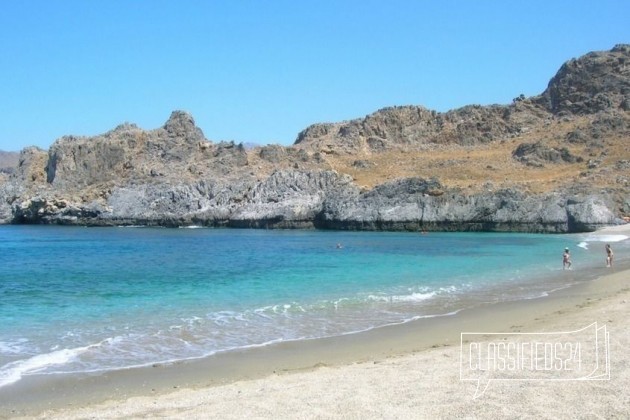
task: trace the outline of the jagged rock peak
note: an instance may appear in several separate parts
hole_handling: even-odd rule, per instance
[[[120,124],[113,129],[110,133],[114,133],[127,131],[134,130],[138,130],[139,128],[136,124],[127,122],[123,122],[125,123]]]
[[[166,122],[163,128],[169,131],[174,131],[180,129],[190,129],[196,127],[194,119],[192,115],[184,111],[178,110],[174,110],[171,114],[169,118]]]
[[[630,100],[630,44],[619,44],[609,51],[591,52],[581,57],[572,59],[564,63],[556,74],[550,81],[548,87],[542,95],[546,103],[546,107],[555,114],[575,114],[582,115],[595,113],[603,110],[620,108],[625,110]]]
[[[172,112],[169,118],[164,125],[163,128],[166,132],[168,137],[173,138],[182,138],[189,142],[197,142],[206,140],[201,129],[196,126],[194,119],[191,114],[184,111],[177,110]]]
[[[143,130],[134,123],[125,122],[120,124],[113,129],[101,135],[109,139],[115,138],[126,135],[126,134],[139,132]],[[97,137],[99,136],[94,136]]]

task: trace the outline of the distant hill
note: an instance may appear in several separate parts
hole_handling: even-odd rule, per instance
[[[0,172],[9,173],[14,172],[18,165],[19,157],[19,152],[6,152],[0,150]]]

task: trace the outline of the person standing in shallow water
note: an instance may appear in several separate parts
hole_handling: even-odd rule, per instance
[[[572,262],[571,263],[570,253],[568,248],[565,248],[563,255],[563,269],[570,269]]]
[[[607,267],[611,268],[613,265],[613,255],[614,255],[611,247],[608,243],[607,245],[606,243],[605,248],[607,256],[606,259],[606,263]]]

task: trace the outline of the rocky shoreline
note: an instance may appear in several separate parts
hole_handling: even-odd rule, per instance
[[[37,196],[21,202],[12,209],[10,222],[22,224],[51,224],[97,226],[127,226],[131,225],[175,227],[190,226],[249,228],[267,228],[410,231],[489,231],[558,233],[592,231],[603,226],[622,223],[597,196],[588,196],[580,200],[566,198],[558,194],[539,196],[528,196],[513,190],[491,191],[474,195],[467,195],[446,189],[435,180],[404,179],[380,185],[368,192],[361,192],[349,177],[330,171],[312,172],[278,171],[262,182],[233,185],[208,185],[201,183],[190,185],[140,185],[115,188],[104,205],[96,200],[86,205],[77,205],[67,200]]]
[[[615,150],[625,150],[630,127],[630,46],[620,45],[607,52],[592,53],[565,63],[542,95],[531,98],[517,97],[511,105],[472,106],[442,114],[419,107],[386,108],[362,119],[332,124],[316,124],[301,132],[293,146],[270,145],[249,150],[232,142],[214,143],[206,139],[187,112],[175,111],[162,128],[147,131],[127,123],[97,137],[65,136],[53,143],[48,151],[33,147],[22,150],[17,167],[0,174],[0,224],[50,224],[96,226],[136,225],[177,227],[196,225],[214,227],[421,231],[492,231],[561,233],[591,231],[606,225],[621,224],[630,212],[626,158]],[[445,174],[437,169],[431,177],[421,176],[425,154],[455,150],[468,155],[467,159],[446,158],[431,165],[465,171],[472,152],[490,150],[515,145],[504,166],[548,178],[556,174],[550,188],[531,191],[531,183],[513,181],[507,177],[498,185],[483,177],[469,178],[469,189],[443,180]],[[388,153],[417,156],[416,169],[403,168],[403,164],[390,159],[391,173],[376,175]],[[559,129],[548,140],[528,133],[554,132],[554,123]],[[566,180],[564,168],[580,171],[577,178]],[[488,161],[485,170],[491,176],[496,162]],[[360,181],[373,178],[369,186]]]

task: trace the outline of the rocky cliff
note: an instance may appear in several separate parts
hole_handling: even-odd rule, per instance
[[[147,131],[127,122],[98,137],[65,136],[55,141],[48,151],[32,147],[22,150],[17,166],[0,177],[0,222],[105,225],[215,226],[392,230],[478,230],[548,232],[576,232],[621,222],[621,218],[630,214],[628,192],[630,152],[627,143],[630,133],[630,46],[620,44],[610,51],[591,53],[565,63],[541,95],[529,98],[518,95],[510,105],[471,106],[441,113],[416,106],[390,107],[353,121],[313,125],[300,132],[293,147],[274,145],[249,148],[232,143],[208,141],[187,112],[174,111],[163,127]]]

